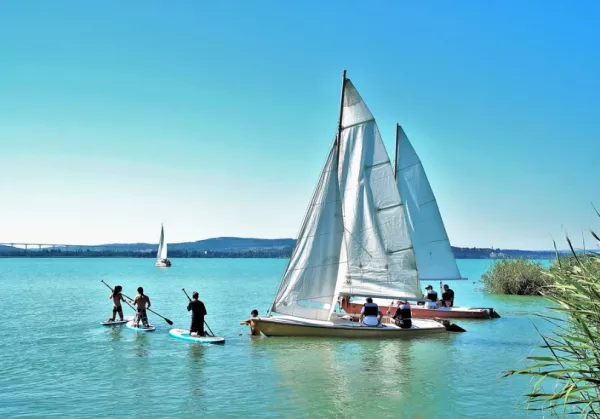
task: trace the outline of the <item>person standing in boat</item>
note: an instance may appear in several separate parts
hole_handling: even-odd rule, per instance
[[[197,336],[201,337],[205,336],[204,327],[204,317],[207,313],[205,306],[203,302],[199,300],[199,295],[197,291],[192,292],[192,299],[189,303],[187,307],[187,311],[192,311],[192,316],[190,328],[190,336]]]
[[[136,307],[137,311],[135,319],[135,326],[139,327],[140,320],[142,322],[145,328],[148,328],[149,326],[146,309],[151,307],[150,298],[144,294],[143,287],[138,287],[137,290],[138,293],[134,299],[132,304]]]
[[[381,323],[382,313],[377,304],[373,302],[372,298],[368,297],[361,311],[360,322],[368,326],[377,326]]]
[[[444,307],[453,307],[454,297],[454,292],[452,289],[451,290],[447,284],[444,284],[443,287],[442,299],[441,301]]]
[[[258,318],[258,310],[255,309],[251,311],[251,315],[252,317],[244,321],[240,322],[240,325],[250,325],[251,331],[251,336],[260,336],[261,332],[257,322]]]
[[[429,285],[425,287],[426,293],[425,291],[424,297],[426,300],[425,308],[432,309],[437,309],[438,307],[438,295],[436,291],[434,290],[432,285]]]
[[[398,304],[396,312],[392,318],[393,318],[396,325],[401,328],[411,328],[412,324],[411,316],[411,310],[408,301],[402,301],[398,300],[397,303]]]
[[[123,315],[123,311],[121,301],[125,301],[125,300],[122,294],[122,286],[116,285],[114,289],[111,293],[109,297],[113,302],[112,317],[107,320],[114,322],[118,313],[120,321],[123,321],[124,316]]]

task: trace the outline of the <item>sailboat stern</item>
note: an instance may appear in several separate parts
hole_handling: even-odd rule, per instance
[[[270,337],[293,337],[319,337],[361,339],[401,339],[448,332],[446,327],[439,322],[427,320],[415,320],[411,328],[402,329],[393,324],[383,324],[377,327],[367,326],[349,319],[340,318],[333,321],[325,321],[309,320],[287,316],[270,316],[258,318],[258,326],[264,335]]]

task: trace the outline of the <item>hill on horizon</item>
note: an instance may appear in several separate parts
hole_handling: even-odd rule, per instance
[[[275,257],[289,257],[295,245],[295,239],[287,238],[266,239],[262,238],[226,237],[217,237],[192,242],[168,243],[169,254],[175,257],[181,256],[198,257],[199,254],[212,253],[218,254],[222,257],[246,255],[253,257],[252,255],[265,254]],[[549,258],[554,256],[554,250],[544,250],[540,251],[532,250],[488,248],[466,247],[459,247],[451,246],[455,257],[460,259],[483,258],[513,258],[517,257],[534,258]],[[111,252],[136,254],[142,257],[147,257],[156,252],[158,247],[158,243],[107,243],[109,244],[93,245],[70,246],[69,250],[76,250],[82,252]],[[23,253],[23,249],[9,246],[0,246],[0,253],[7,255],[18,253]],[[63,252],[67,250],[63,245],[52,248],[43,248],[42,251]],[[37,252],[41,249],[30,247],[28,252]],[[569,251],[558,251],[563,254]]]

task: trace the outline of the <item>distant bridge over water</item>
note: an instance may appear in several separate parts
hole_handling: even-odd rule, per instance
[[[76,251],[81,250],[84,248],[97,247],[101,248],[101,246],[82,245],[74,244],[67,244],[45,243],[31,243],[9,242],[0,242],[0,247],[4,246],[26,251],[31,250],[58,249],[66,251]]]

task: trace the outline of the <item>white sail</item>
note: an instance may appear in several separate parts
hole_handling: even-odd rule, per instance
[[[414,248],[420,281],[441,281],[461,279],[460,274],[437,203],[421,162],[410,142],[400,125],[397,125],[397,149],[396,176],[398,188],[403,199],[411,238]]]
[[[421,294],[414,253],[404,211],[394,176],[394,171],[374,118],[352,83],[348,79],[345,84],[339,164],[339,178],[345,229],[344,239],[347,249],[348,271],[345,279],[340,285],[339,290],[341,294],[379,297],[408,298],[418,298]]]
[[[167,244],[164,239],[164,228],[161,224],[161,231],[158,250],[157,255],[157,260],[162,260],[167,259]]]
[[[345,274],[345,256],[341,256],[343,230],[337,171],[337,151],[335,143],[330,152],[306,215],[294,249],[271,310],[278,313],[309,319],[328,320],[336,297],[336,286],[338,275]]]

